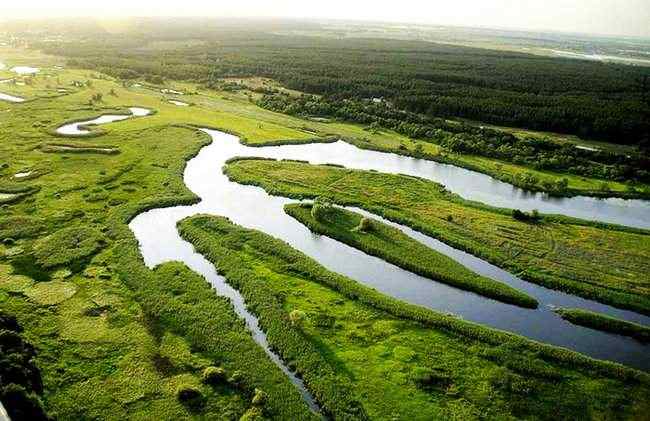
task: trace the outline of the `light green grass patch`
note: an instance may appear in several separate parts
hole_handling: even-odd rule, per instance
[[[25,292],[28,289],[34,284],[34,280],[26,276],[20,275],[14,275],[12,266],[7,265],[0,265],[0,289],[8,292],[17,293]]]
[[[51,281],[49,282],[40,282],[24,290],[25,295],[35,302],[41,305],[47,306],[59,304],[73,296],[77,290],[77,287],[71,282]]]

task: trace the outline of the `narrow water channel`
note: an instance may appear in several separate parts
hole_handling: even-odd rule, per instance
[[[145,108],[135,107],[131,107],[130,110],[131,114],[125,114],[121,115],[113,114],[109,114],[103,115],[94,119],[69,123],[61,126],[56,129],[56,133],[64,135],[79,136],[91,133],[90,129],[86,128],[86,126],[105,124],[125,120],[134,117],[140,117],[145,116],[151,113],[151,111]]]
[[[23,102],[26,100],[24,98],[11,95],[3,93],[0,92],[0,100],[6,101],[9,102],[13,102],[18,103]]]
[[[415,159],[371,151],[361,151],[347,143],[295,145],[254,148],[242,145],[235,136],[211,130],[204,130],[214,138],[211,144],[203,148],[197,156],[188,162],[184,176],[185,185],[202,199],[199,204],[149,210],[139,215],[129,224],[138,240],[146,264],[151,267],[167,261],[181,261],[210,280],[218,292],[232,297],[237,312],[245,318],[251,318],[249,326],[258,339],[263,337],[253,316],[248,313],[239,293],[228,286],[212,265],[195,252],[190,244],[181,239],[176,229],[176,222],[188,216],[203,213],[226,216],[239,225],[260,230],[283,240],[316,260],[330,270],[343,274],[395,298],[439,311],[454,313],[465,319],[519,334],[540,341],[569,348],[597,358],[615,361],[644,370],[650,370],[650,348],[632,339],[572,325],[552,312],[549,305],[585,308],[650,326],[649,317],[541,287],[524,281],[480,259],[446,245],[407,228],[399,226],[406,233],[481,274],[505,282],[530,294],[541,302],[537,310],[524,309],[492,300],[421,277],[329,238],[312,234],[308,229],[284,213],[283,206],[293,201],[285,198],[269,196],[263,189],[230,182],[221,170],[227,159],[236,156],[250,156],[309,160],[313,163],[331,162],[354,168],[374,169],[391,173],[407,173],[433,179],[432,168]],[[420,168],[425,174],[415,173]]]

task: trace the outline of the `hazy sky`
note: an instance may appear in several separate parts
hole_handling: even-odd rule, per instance
[[[298,0],[230,0],[226,1],[192,0],[38,0],[21,1],[0,0],[0,17],[13,18],[79,16],[113,17],[118,16],[211,16],[325,18],[423,23],[542,30],[551,30],[619,35],[650,36],[650,0],[419,0],[375,1],[334,0],[320,1]]]

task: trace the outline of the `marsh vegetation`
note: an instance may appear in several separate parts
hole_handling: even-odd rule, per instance
[[[630,67],[597,68],[592,64],[409,41],[352,40],[348,45],[325,36],[315,49],[312,37],[268,36],[267,30],[201,32],[192,24],[194,42],[177,33],[145,26],[144,35],[117,31],[100,34],[92,23],[84,33],[62,29],[55,41],[43,43],[48,25],[39,36],[7,27],[33,49],[0,44],[2,91],[25,102],[0,101],[0,351],[0,397],[14,419],[168,419],[319,419],[283,367],[297,373],[324,415],[337,419],[432,419],[539,418],[641,419],[648,413],[650,382],[646,373],[480,325],[396,299],[329,269],[282,241],[214,215],[194,216],[181,222],[179,232],[219,270],[257,320],[274,353],[265,352],[231,302],[184,262],[168,262],[149,268],[128,222],[146,210],[195,204],[201,199],[183,183],[184,167],[211,139],[196,127],[208,127],[239,135],[241,142],[263,152],[264,146],[345,141],[362,148],[453,163],[535,190],[640,197],[646,193],[643,94],[633,82],[646,70]],[[511,270],[527,280],[648,314],[648,231],[526,211],[519,214],[459,198],[440,185],[421,178],[290,161],[235,159],[224,170],[237,183],[258,185],[273,194],[300,199],[321,199],[313,206],[289,205],[287,212],[313,229],[379,258],[438,281],[522,307],[536,307],[537,301],[526,293],[478,275],[377,220],[333,205],[356,206],[412,227]],[[633,145],[608,144],[600,151],[572,150],[565,161],[549,163],[568,150],[555,138],[534,142],[497,128],[484,130],[468,119],[576,134]],[[647,329],[589,315],[579,324],[640,337]],[[79,139],[56,130],[68,123],[87,132]],[[119,123],[85,127],[101,116],[118,116]],[[554,95],[569,87],[581,93],[571,98]],[[537,77],[560,65],[559,77]],[[577,322],[576,312],[566,310],[562,316]],[[467,148],[479,140],[482,151]],[[615,86],[619,93],[607,93],[605,86]]]

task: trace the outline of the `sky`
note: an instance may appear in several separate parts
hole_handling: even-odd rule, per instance
[[[137,16],[204,16],[227,17],[274,17],[359,20],[394,22],[406,22],[460,26],[475,26],[510,29],[545,30],[580,33],[650,37],[650,0],[403,0],[395,1],[373,0],[329,0],[325,1],[301,0],[136,0],[36,0],[22,1],[0,0],[0,18],[80,17],[85,16],[104,17]]]

